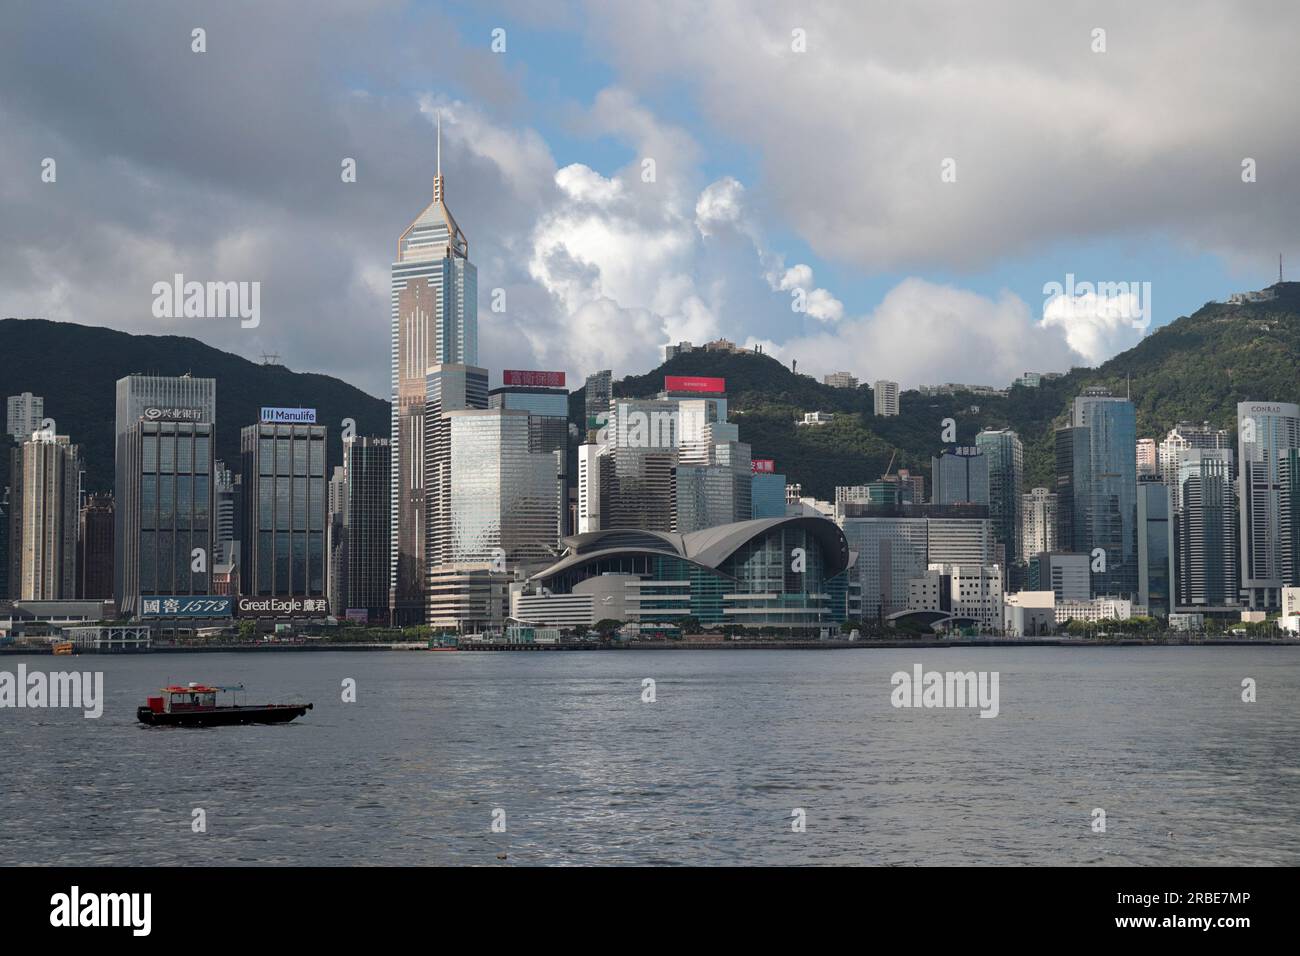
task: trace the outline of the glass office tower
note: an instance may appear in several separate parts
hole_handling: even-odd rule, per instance
[[[984,429],[976,436],[976,445],[988,462],[989,495],[988,500],[996,538],[1005,550],[1006,562],[1010,564],[1022,560],[1020,507],[1024,489],[1024,460],[1023,445],[1017,433],[1010,429]]]
[[[350,609],[365,609],[370,620],[376,622],[386,619],[388,607],[388,568],[390,559],[389,486],[391,478],[391,445],[387,438],[358,437],[345,445],[347,480],[347,516],[346,525],[348,566],[346,607]]]
[[[240,595],[246,597],[324,597],[326,592],[325,526],[328,497],[325,464],[326,427],[321,425],[297,425],[261,423],[241,429],[242,477],[245,537],[240,572]]]
[[[143,476],[141,456],[154,449],[153,468],[170,470],[147,472],[156,475],[171,475],[173,489],[176,476],[204,476],[212,484],[213,468],[211,442],[216,426],[216,379],[181,376],[157,376],[132,374],[116,382],[116,406],[114,572],[114,590],[119,612],[128,618],[138,612],[138,597],[143,593],[168,593],[144,590],[140,581],[143,543],[155,548],[150,557],[155,572],[160,558],[157,545],[169,543],[169,539],[158,539],[156,532],[175,529],[144,528],[141,511]],[[180,434],[190,435],[190,455],[207,453],[208,466],[197,471],[178,470],[175,457],[160,460],[157,439],[163,435],[173,436],[168,448],[175,450],[175,441]],[[139,429],[140,423],[182,425],[188,429]],[[164,560],[175,567],[176,552],[168,552]],[[206,560],[209,568],[214,560],[210,541]],[[209,594],[206,590],[179,592],[185,594]],[[141,537],[144,530],[155,532],[152,538]],[[209,520],[191,512],[191,520]],[[152,436],[147,449],[142,439]],[[156,513],[150,520],[156,522],[162,520]],[[191,525],[190,536],[193,547],[194,533]],[[191,562],[187,553],[186,566]]]
[[[1238,404],[1238,484],[1242,596],[1252,609],[1280,608],[1281,588],[1287,584],[1283,576],[1284,532],[1281,513],[1283,480],[1280,464],[1290,449],[1300,448],[1300,406],[1293,403],[1242,402]]]
[[[1179,505],[1175,514],[1176,560],[1176,604],[1179,611],[1236,606],[1239,602],[1240,576],[1239,564],[1237,499],[1231,449],[1191,449],[1178,452],[1177,484]]]
[[[128,434],[124,462],[132,479],[127,482],[133,541],[118,553],[126,553],[128,565],[122,578],[128,605],[120,610],[126,616],[139,612],[138,601],[141,596],[209,595],[214,541],[213,424],[205,422],[140,420]],[[203,549],[202,561],[198,560],[197,549]]]
[[[1089,388],[1073,402],[1071,429],[1074,438],[1070,480],[1072,533],[1075,551],[1091,554],[1102,549],[1105,569],[1092,571],[1092,596],[1113,596],[1136,597],[1138,590],[1137,533],[1136,420],[1134,405],[1126,398],[1115,397],[1103,388]],[[1058,441],[1058,466],[1061,462],[1061,445]]]
[[[396,258],[391,267],[391,311],[392,465],[390,529],[390,603],[395,624],[418,623],[421,618],[427,544],[425,539],[427,526],[425,477],[426,407],[431,398],[426,391],[426,376],[431,366],[477,364],[477,271],[468,258],[468,242],[445,203],[444,182],[440,167],[440,136],[439,132],[439,165],[434,179],[432,201],[399,237]]]
[[[1167,618],[1173,603],[1173,530],[1171,519],[1169,488],[1161,481],[1158,474],[1147,474],[1137,484],[1138,548],[1138,600],[1153,616]]]

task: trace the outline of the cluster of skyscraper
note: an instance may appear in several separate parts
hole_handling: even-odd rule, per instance
[[[461,630],[503,626],[506,622],[588,624],[616,613],[633,620],[691,617],[742,624],[815,626],[849,618],[877,622],[917,612],[1002,629],[1004,605],[1064,616],[1099,613],[1100,604],[1156,614],[1279,608],[1283,588],[1300,586],[1300,412],[1294,404],[1239,404],[1236,456],[1227,430],[1179,422],[1162,441],[1137,438],[1133,402],[1092,387],[1074,400],[1068,422],[1054,433],[1054,485],[1025,491],[1024,445],[1010,428],[985,428],[970,446],[952,446],[933,457],[929,500],[923,477],[903,469],[862,485],[837,488],[834,503],[804,499],[766,459],[755,459],[729,414],[723,379],[670,376],[654,398],[615,398],[609,369],[587,377],[584,428],[572,426],[563,373],[505,371],[497,388],[477,361],[477,275],[466,238],[447,206],[439,166],[430,203],[400,236],[391,270],[392,421],[388,438],[342,435],[342,464],[326,473],[328,430],[309,410],[268,409],[240,432],[240,461],[233,468],[216,459],[217,385],[214,379],[131,375],[117,382],[114,495],[82,495],[80,450],[46,418],[40,396],[9,397],[7,427],[15,443],[0,535],[8,540],[0,591],[25,600],[113,596],[124,617],[158,616],[159,601],[212,594],[240,600],[240,614],[311,612]],[[899,415],[899,384],[882,380],[873,386],[876,415]],[[834,373],[830,385],[858,387],[850,373]]]
[[[270,609],[274,599],[298,598],[296,609],[326,610],[326,598],[343,608],[362,609],[382,620],[388,613],[389,475],[388,438],[345,438],[342,496],[330,496],[325,474],[327,429],[323,425],[277,421],[279,409],[264,409],[263,420],[241,429],[241,460],[233,471],[216,457],[217,382],[207,377],[131,375],[117,381],[114,493],[83,494],[79,447],[53,432],[39,397],[26,395],[9,398],[8,430],[16,445],[10,452],[10,478],[1,527],[6,558],[1,592],[17,601],[113,600],[121,617],[182,618],[184,599],[202,597],[250,598]],[[332,562],[326,539],[335,528],[339,556],[351,557],[346,570]],[[231,604],[208,604],[191,618],[229,616]],[[296,410],[312,421],[315,410]]]
[[[1000,620],[984,604],[990,577],[1001,577],[1009,605],[1032,604],[1038,594],[1049,596],[1048,619],[1152,613],[1157,616],[1275,610],[1282,606],[1283,588],[1300,586],[1300,419],[1294,404],[1245,402],[1238,406],[1238,443],[1235,457],[1229,430],[1179,422],[1162,441],[1137,438],[1133,402],[1092,387],[1074,400],[1067,424],[1054,431],[1054,487],[1024,490],[1024,451],[1017,434],[1005,428],[980,431],[973,446],[950,448],[932,459],[931,505],[899,475],[856,487],[837,488],[834,512],[856,554],[849,612],[856,600],[863,619],[884,619],[906,613],[941,609],[961,618]],[[973,545],[964,555],[953,554],[950,543],[964,539]],[[950,587],[951,601],[935,596]],[[986,520],[990,535],[977,532]]]

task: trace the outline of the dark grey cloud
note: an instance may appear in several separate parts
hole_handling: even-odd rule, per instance
[[[331,370],[382,396],[387,390],[387,269],[398,234],[430,198],[434,159],[434,127],[420,104],[432,91],[471,99],[477,110],[509,117],[518,112],[523,71],[478,43],[465,42],[439,13],[395,3],[320,2],[309,5],[248,3],[78,4],[75,19],[57,4],[23,4],[8,8],[0,45],[0,172],[0,241],[9,253],[0,260],[0,312],[192,335],[244,355],[278,351],[292,367]],[[458,217],[473,239],[526,228],[527,216],[494,163],[457,145],[463,134],[447,128],[443,160]],[[263,325],[246,331],[225,320],[157,320],[150,314],[152,284],[177,272],[198,280],[261,280]],[[358,182],[345,185],[339,177],[344,156],[357,160]],[[48,156],[57,161],[57,184],[40,182],[41,161]],[[207,52],[191,51],[191,29],[205,28]],[[480,245],[490,264],[492,242]]]

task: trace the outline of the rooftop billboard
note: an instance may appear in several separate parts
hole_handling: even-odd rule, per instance
[[[725,379],[714,377],[666,376],[664,389],[669,392],[725,393]]]
[[[565,371],[508,370],[503,370],[503,385],[508,386],[524,386],[561,388],[565,386]]]
[[[316,408],[296,408],[262,407],[260,417],[261,423],[294,424],[316,424]]]

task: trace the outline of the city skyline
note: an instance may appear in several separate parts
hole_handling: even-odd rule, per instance
[[[352,0],[12,1],[0,34],[0,723],[11,784],[0,789],[0,847],[14,875],[5,913],[17,931],[170,941],[212,923],[305,941],[374,940],[429,920],[409,903],[411,879],[507,868],[705,869],[870,867],[884,884],[885,921],[909,930],[948,882],[945,940],[992,929],[1023,937],[1165,928],[1232,933],[1285,922],[1265,868],[1300,865],[1300,229],[1297,0],[1071,0],[829,0]],[[354,912],[294,911],[340,889]],[[972,889],[970,865],[1008,870]],[[572,908],[532,893],[522,911]]]

